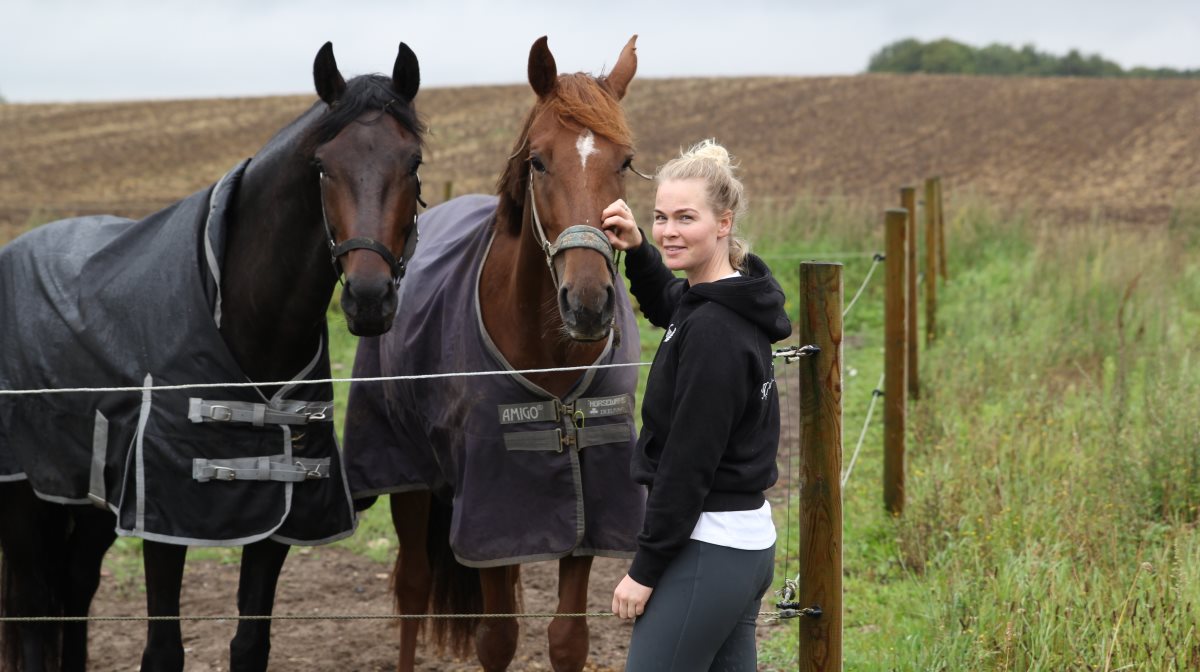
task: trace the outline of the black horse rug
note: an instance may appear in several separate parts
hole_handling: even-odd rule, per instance
[[[116,513],[118,534],[189,545],[241,545],[268,537],[284,543],[319,544],[349,535],[354,529],[354,517],[333,427],[331,384],[297,385],[295,381],[330,377],[325,337],[309,365],[269,399],[255,386],[160,390],[155,387],[190,384],[247,382],[220,335],[220,263],[223,258],[225,221],[246,166],[245,161],[214,185],[138,222],[104,215],[59,221],[35,229],[0,249],[0,353],[0,390],[144,386],[141,392],[85,392],[0,396],[0,481],[28,480],[39,497],[53,502],[104,506]]]
[[[559,399],[518,374],[354,383],[351,388],[345,433],[347,471],[355,498],[420,489],[452,492],[454,509],[450,535],[451,546],[462,565],[485,567],[581,555],[632,556],[644,514],[645,491],[630,479],[630,460],[636,437],[632,415],[638,371],[632,367],[587,370],[567,397]],[[367,377],[512,370],[483,327],[477,291],[483,261],[491,243],[497,198],[473,196],[455,199],[422,215],[420,244],[400,288],[398,318],[389,333],[360,340],[353,377]],[[622,282],[617,278],[616,325],[597,364],[636,362],[640,353],[636,322]]]

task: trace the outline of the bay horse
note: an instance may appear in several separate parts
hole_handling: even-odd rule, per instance
[[[64,220],[31,231],[0,250],[0,306],[22,306],[20,325],[0,326],[5,356],[0,366],[0,388],[97,386],[86,370],[110,386],[147,385],[144,394],[0,396],[0,537],[2,553],[0,616],[86,616],[99,581],[101,560],[117,534],[142,537],[149,616],[178,616],[187,544],[244,546],[237,600],[241,615],[271,615],[278,577],[290,545],[323,543],[352,534],[355,518],[333,432],[329,383],[155,392],[150,385],[314,380],[329,377],[327,311],[338,281],[347,328],[357,335],[378,335],[394,324],[398,285],[414,249],[424,129],[413,104],[421,80],[416,55],[401,42],[391,75],[365,75],[346,81],[338,70],[330,42],[315,57],[313,75],[319,100],[219,183],[138,222],[110,217]],[[87,623],[5,623],[1,669],[12,671],[84,670],[87,663]],[[231,670],[266,670],[269,654],[270,621],[240,621],[230,647]],[[149,621],[142,671],[184,669],[180,623]],[[68,345],[40,362],[37,338]],[[82,449],[82,479],[64,465]],[[161,483],[154,475],[178,472],[183,480]],[[156,307],[144,320],[133,319],[142,304]],[[68,246],[79,239],[93,243],[81,250]],[[180,456],[186,446],[202,456]],[[209,401],[188,394],[230,399]]]
[[[397,609],[404,614],[511,614],[518,610],[519,564],[539,560],[559,561],[559,615],[586,611],[589,572],[595,555],[631,557],[644,511],[644,493],[629,477],[629,460],[635,436],[631,405],[638,375],[632,367],[515,374],[514,370],[637,362],[639,351],[636,323],[608,241],[599,228],[602,209],[625,194],[624,180],[634,156],[633,140],[620,103],[636,70],[635,35],[606,77],[560,73],[544,36],[532,44],[527,77],[537,97],[498,182],[498,197],[466,196],[435,207],[423,216],[421,248],[415,256],[399,302],[406,319],[382,337],[360,339],[353,377],[495,370],[506,375],[390,381],[353,383],[346,418],[345,449],[353,496],[365,506],[388,494],[399,545],[392,582]],[[465,656],[472,644],[484,670],[506,670],[515,653],[519,628],[515,617],[434,619],[434,640]],[[585,617],[555,617],[548,629],[550,661],[558,672],[582,670],[588,655],[588,627]],[[420,620],[402,620],[398,668],[413,670]]]

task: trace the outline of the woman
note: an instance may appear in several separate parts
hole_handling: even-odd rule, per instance
[[[658,170],[653,229],[654,245],[647,245],[627,205],[618,199],[603,212],[603,227],[614,248],[626,251],[626,272],[631,290],[650,322],[666,330],[653,362],[642,404],[643,425],[632,467],[633,477],[648,488],[646,516],[630,571],[614,591],[612,611],[622,618],[636,618],[626,670],[756,670],[755,625],[760,601],[772,581],[775,531],[764,491],[775,482],[779,419],[778,397],[774,382],[771,343],[791,335],[781,289],[762,260],[748,253],[746,243],[733,235],[746,199],[727,150],[706,139]]]

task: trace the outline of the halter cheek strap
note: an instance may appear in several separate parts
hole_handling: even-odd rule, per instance
[[[393,284],[398,287],[406,271],[407,261],[412,258],[419,237],[417,224],[418,218],[414,211],[412,225],[401,258],[397,259],[387,247],[374,239],[363,237],[356,237],[337,243],[327,216],[323,188],[325,173],[320,173],[321,187],[320,191],[321,197],[322,216],[332,263],[338,281],[342,282],[344,272],[339,259],[350,251],[357,249],[368,249],[380,255],[388,265],[393,279]],[[417,176],[417,202],[424,208],[425,204],[420,195],[421,185],[419,176]]]
[[[528,195],[532,216],[535,239],[545,254],[555,289],[561,286],[554,263],[554,256],[567,249],[580,248],[591,249],[598,252],[605,258],[606,264],[612,277],[616,277],[613,247],[604,233],[595,227],[584,225],[574,225],[567,228],[560,234],[554,243],[549,242],[539,216],[535,198],[533,183],[533,172],[531,167],[528,183]]]

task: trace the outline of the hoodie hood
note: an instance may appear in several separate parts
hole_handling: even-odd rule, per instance
[[[785,296],[783,290],[761,258],[751,254],[746,257],[745,268],[741,276],[712,282],[701,283],[689,288],[683,302],[705,300],[720,304],[740,315],[763,330],[773,344],[791,335],[791,325],[784,309]]]

